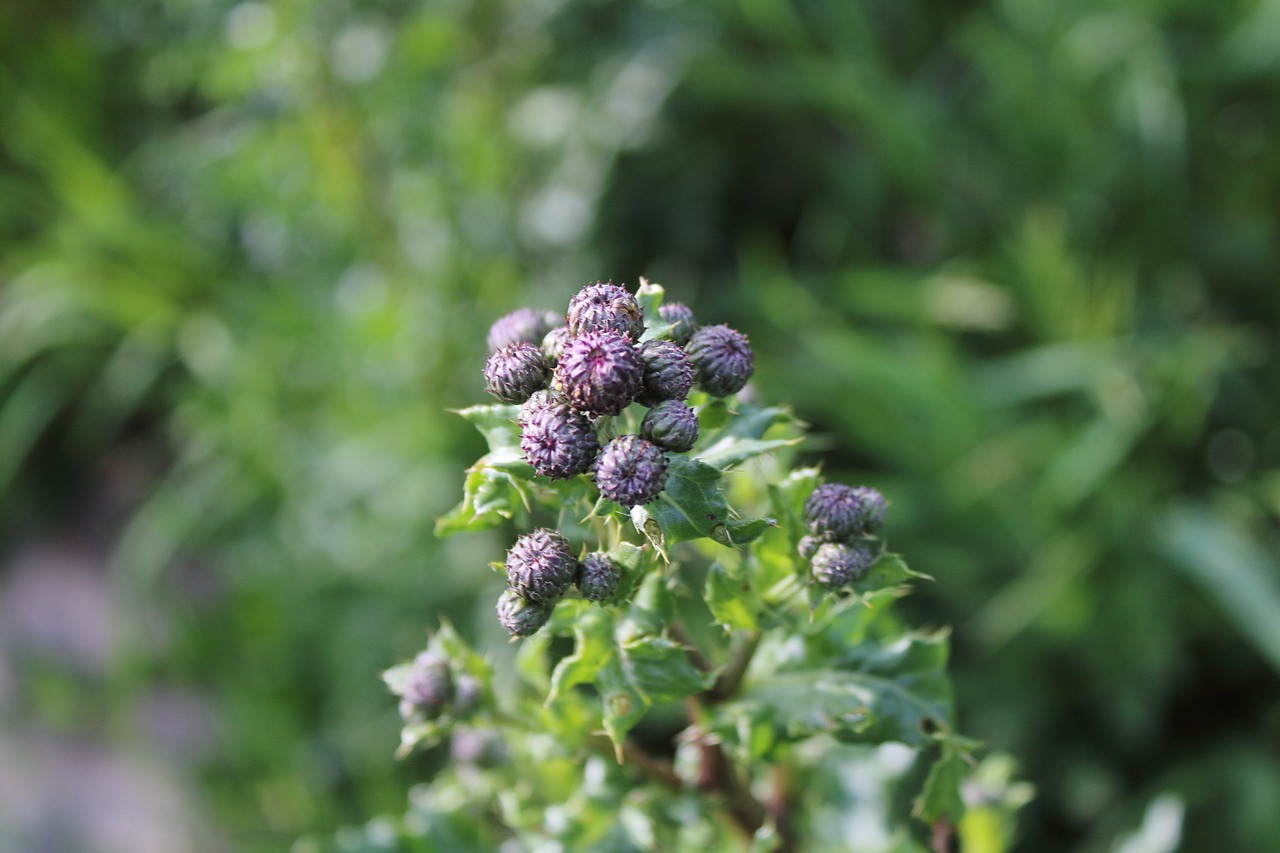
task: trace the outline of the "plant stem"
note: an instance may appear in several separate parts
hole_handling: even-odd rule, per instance
[[[669,763],[646,753],[632,742],[626,740],[620,750],[622,763],[633,767],[647,778],[673,791],[680,791],[683,787],[683,782]],[[615,758],[619,752],[609,738],[603,735],[591,735],[586,744],[593,750]]]
[[[704,700],[711,704],[723,702],[732,697],[739,688],[761,639],[761,631],[755,630],[737,644],[730,660],[711,689],[704,694]]]

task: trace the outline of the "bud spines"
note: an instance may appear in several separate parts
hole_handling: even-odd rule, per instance
[[[643,333],[644,327],[642,312],[635,297],[623,288],[608,282],[598,282],[584,288],[570,300],[566,317],[566,324],[571,335],[576,337],[592,331],[609,330],[625,336],[634,341],[638,341]]]
[[[556,384],[573,408],[592,415],[617,415],[641,392],[644,373],[644,365],[631,342],[618,332],[608,329],[585,332],[567,343],[555,372]]]
[[[600,454],[595,465],[596,484],[603,496],[627,508],[652,502],[662,491],[666,483],[668,463],[662,450],[654,444],[636,435],[624,435],[613,439]]]
[[[585,556],[580,562],[576,583],[580,592],[585,599],[596,602],[601,602],[610,599],[616,594],[621,578],[621,567],[605,553],[593,552]]]
[[[587,417],[574,411],[567,405],[543,402],[531,407],[532,398],[522,413],[520,447],[538,475],[556,479],[566,479],[590,470],[601,448],[593,426]]]
[[[692,336],[685,349],[694,368],[699,386],[709,394],[716,397],[723,397],[740,391],[754,372],[754,358],[746,336],[726,325],[716,325],[699,328]]]
[[[657,404],[647,412],[640,425],[640,436],[646,440],[667,450],[678,452],[686,452],[692,449],[698,438],[698,425],[697,416],[691,408],[679,400],[667,400]]]
[[[487,391],[500,400],[507,403],[523,403],[539,390],[546,388],[551,377],[551,369],[540,347],[523,341],[505,345],[490,355],[483,372]]]
[[[638,351],[644,367],[641,391],[637,398],[638,402],[651,407],[664,400],[684,400],[693,386],[694,372],[688,357],[681,347],[669,340],[654,340],[643,343]]]
[[[549,621],[554,605],[531,602],[523,598],[514,589],[506,589],[499,598],[496,607],[499,623],[514,637],[528,637],[535,633]]]
[[[874,561],[874,555],[866,546],[859,544],[824,543],[817,550],[812,559],[812,570],[814,579],[824,587],[834,590],[851,585],[864,577]]]
[[[577,574],[577,562],[566,539],[557,532],[546,529],[539,529],[519,537],[508,553],[505,564],[508,586],[528,602],[552,605],[565,593]]]
[[[676,302],[662,303],[658,308],[661,319],[670,324],[671,328],[667,333],[669,338],[678,345],[682,347],[689,343],[691,337],[698,327],[695,317],[691,309],[682,303]]]

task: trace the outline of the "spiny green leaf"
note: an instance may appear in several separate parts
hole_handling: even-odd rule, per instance
[[[558,663],[551,677],[551,689],[546,700],[547,705],[555,702],[557,698],[576,685],[594,681],[602,669],[608,664],[614,653],[613,630],[613,617],[602,608],[593,608],[581,614],[574,627],[575,651]]]
[[[684,648],[676,642],[660,636],[647,636],[630,640],[620,646],[621,652],[619,662],[631,684],[651,704],[679,700],[709,688],[712,674],[699,672],[691,663]]]
[[[527,506],[529,498],[522,481],[526,479],[505,469],[490,465],[488,456],[481,458],[467,473],[464,483],[464,497],[456,507],[437,519],[435,529],[436,535],[442,537],[461,532],[469,532],[492,528],[511,518],[517,508]],[[498,463],[507,468],[516,464],[509,459]]]
[[[728,439],[761,439],[771,427],[781,424],[793,424],[797,422],[789,410],[779,407],[760,407],[739,405],[733,418],[721,430],[711,437],[710,442],[715,443]]]
[[[759,456],[787,446],[793,446],[801,442],[801,438],[763,440],[732,437],[725,437],[698,453],[696,458],[719,469],[726,469]]]
[[[969,774],[969,768],[962,753],[948,746],[944,746],[940,755],[931,767],[923,788],[914,805],[913,815],[930,824],[944,818],[953,825],[957,825],[965,810],[960,788]]]
[[[704,597],[711,612],[717,623],[727,630],[738,629],[752,629],[756,628],[755,610],[759,602],[758,597],[745,581],[732,579],[725,567],[719,563],[714,563],[709,570],[704,590]]]
[[[877,743],[895,741],[918,747],[932,742],[950,727],[952,697],[945,671],[947,646],[945,633],[906,635],[886,647],[878,640],[859,645],[831,666],[818,669],[780,672],[749,686],[732,709],[739,713],[767,713],[772,715],[782,736],[795,741],[825,732],[843,740]]]
[[[475,426],[485,439],[491,452],[512,448],[519,449],[520,430],[517,421],[521,407],[517,405],[479,405],[455,411]]]
[[[772,522],[761,519],[733,519],[723,494],[717,488],[722,472],[704,462],[669,453],[668,479],[664,492],[652,503],[632,508],[631,517],[637,529],[660,549],[677,542],[707,537],[727,546],[743,545],[764,532]]]

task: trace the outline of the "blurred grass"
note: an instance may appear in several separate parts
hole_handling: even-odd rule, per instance
[[[279,849],[296,837],[402,809],[407,786],[431,765],[389,766],[396,721],[375,672],[415,649],[438,614],[496,640],[486,601],[502,536],[439,544],[429,530],[454,499],[477,442],[445,409],[475,402],[487,322],[521,303],[555,307],[589,278],[650,279],[752,335],[764,396],[791,403],[824,434],[831,473],[880,485],[894,500],[890,537],[939,583],[912,599],[918,619],[954,625],[960,704],[968,730],[1019,756],[1040,793],[1021,826],[1022,850],[1099,850],[1134,830],[1159,794],[1186,802],[1182,850],[1280,848],[1266,793],[1280,791],[1276,576],[1280,399],[1274,356],[1278,312],[1276,3],[912,2],[511,3],[85,2],[0,5],[0,533],[9,552],[35,536],[99,528],[120,608],[135,616],[109,677],[118,715],[160,684],[189,686],[214,706],[217,748],[200,773],[216,822],[239,850]],[[83,501],[123,463],[143,487],[95,522]]]

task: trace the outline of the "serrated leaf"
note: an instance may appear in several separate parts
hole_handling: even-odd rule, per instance
[[[710,465],[723,470],[764,454],[788,446],[793,446],[801,442],[802,438],[764,440],[733,437],[725,437],[698,453],[696,458]]]
[[[918,747],[931,742],[949,727],[952,702],[950,687],[945,671],[947,648],[945,633],[932,634],[908,634],[886,648],[878,640],[858,645],[829,668],[775,673],[766,681],[749,685],[739,701],[729,709],[737,713],[771,714],[781,735],[790,740],[801,740],[823,732],[843,740],[874,743],[899,742]]]
[[[805,532],[803,524],[803,505],[820,481],[820,472],[815,468],[794,469],[782,482],[769,488],[770,497],[780,522],[785,525],[791,537],[793,546]]]
[[[912,579],[933,580],[931,576],[910,569],[899,554],[886,552],[880,555],[872,565],[865,576],[853,586],[855,591],[862,595],[879,590],[897,587]]]
[[[969,768],[962,754],[949,747],[943,747],[941,754],[931,767],[921,792],[914,804],[913,815],[930,824],[944,818],[953,825],[957,825],[965,810],[960,788],[969,774]]]
[[[662,285],[649,281],[642,276],[636,294],[636,299],[647,323],[652,318],[659,318],[659,308],[665,296],[665,290]]]
[[[743,545],[760,535],[772,523],[762,519],[732,519],[726,499],[717,487],[722,471],[704,462],[669,453],[668,478],[664,492],[652,503],[631,508],[631,518],[637,529],[661,550],[673,543],[707,537],[727,546]]]
[[[617,604],[624,603],[630,599],[643,578],[650,558],[644,549],[631,543],[622,542],[606,553],[621,568],[621,575],[617,591],[610,602]]]
[[[496,405],[477,405],[455,412],[474,425],[486,440],[491,453],[510,448],[519,449],[520,429],[517,421],[521,407],[516,405],[494,404]]]
[[[640,720],[652,704],[679,700],[707,689],[710,685],[712,676],[700,672],[692,666],[684,649],[672,641],[658,636],[634,637],[618,647],[617,652],[600,672],[598,683],[602,696],[604,713],[603,720],[606,732],[619,750],[628,733]]]
[[[777,407],[760,407],[740,405],[734,415],[721,430],[711,437],[711,442],[719,442],[728,438],[749,439],[761,439],[770,428],[778,424],[796,423],[794,416],[788,409]]]
[[[725,400],[717,398],[698,408],[699,434],[704,435],[711,435],[731,421],[732,415]]]
[[[716,622],[727,630],[738,629],[753,629],[757,627],[754,611],[759,602],[758,597],[743,580],[734,580],[722,564],[714,563],[709,570],[704,590],[704,598]]]
[[[594,681],[600,672],[609,662],[614,653],[613,628],[612,615],[600,608],[593,608],[580,615],[574,627],[575,647],[573,652],[558,663],[551,677],[551,688],[545,702],[549,705],[574,686]]]
[[[464,497],[456,507],[436,520],[435,535],[442,537],[461,532],[477,531],[494,527],[511,518],[517,507],[527,506],[529,499],[522,484],[525,478],[509,470],[515,463],[510,460],[498,462],[503,468],[491,466],[487,455],[469,469],[464,484]]]
[[[634,639],[622,644],[619,662],[628,680],[646,701],[652,704],[679,700],[709,688],[712,674],[699,672],[690,662],[687,653],[681,645],[665,637],[648,636]]]

